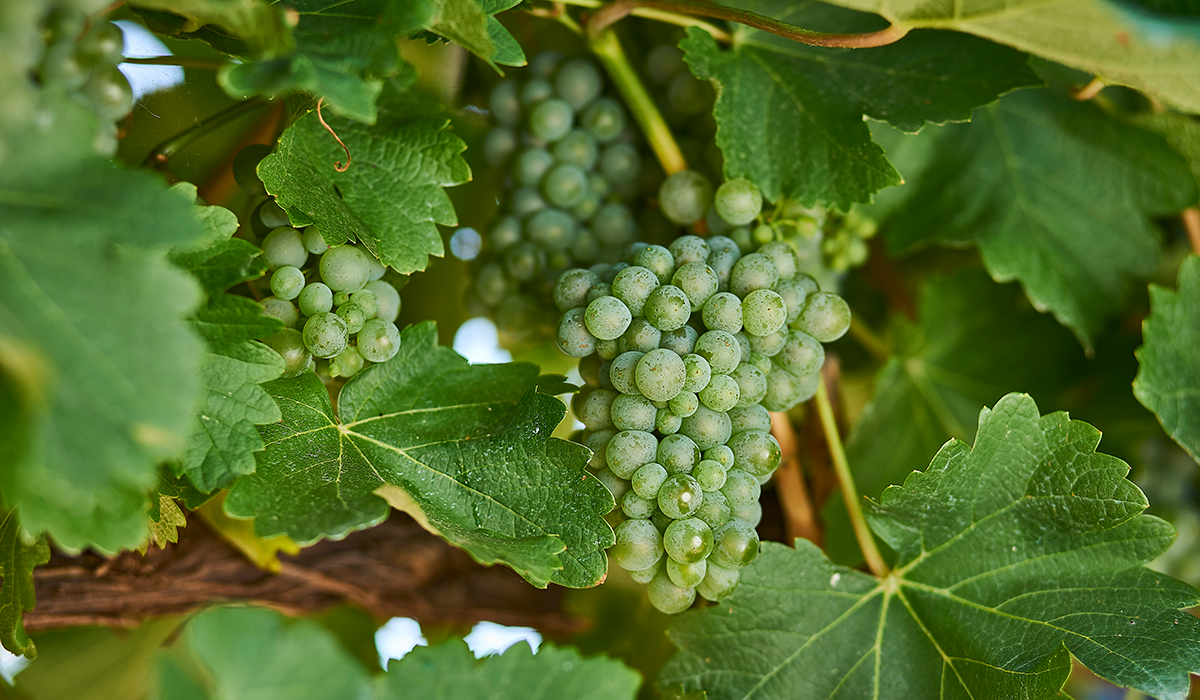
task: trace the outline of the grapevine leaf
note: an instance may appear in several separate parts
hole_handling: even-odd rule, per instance
[[[1022,303],[1020,291],[1013,285],[996,285],[979,271],[963,271],[951,277],[929,279],[922,289],[917,324],[899,317],[892,327],[897,349],[877,375],[872,396],[853,427],[845,447],[858,489],[873,498],[891,484],[901,483],[908,474],[927,465],[931,456],[950,438],[972,441],[979,411],[1015,388],[1032,388],[1036,397],[1052,396],[1066,385],[1069,374],[1062,369],[1084,359],[1072,336],[1052,320]],[[831,498],[824,509],[829,535],[826,551],[837,563],[856,564],[858,553],[841,498]],[[1038,338],[1037,344],[1029,344],[1028,338]]]
[[[683,615],[670,634],[683,651],[666,669],[661,680],[706,689],[710,698],[878,697],[889,698],[1057,698],[1070,670],[1071,655],[1102,677],[1166,700],[1186,699],[1190,672],[1200,668],[1200,620],[1183,610],[1200,602],[1200,593],[1188,585],[1142,566],[1169,547],[1176,534],[1168,523],[1142,513],[1147,504],[1140,490],[1125,478],[1129,467],[1118,459],[1095,452],[1100,432],[1059,412],[1042,416],[1029,396],[1010,394],[981,414],[974,449],[958,441],[947,442],[925,472],[912,473],[903,486],[890,487],[869,515],[870,527],[898,553],[897,568],[883,580],[831,564],[813,544],[799,539],[794,550],[769,542],[732,597],[715,608]]]
[[[867,202],[874,192],[902,181],[871,138],[863,116],[888,122],[906,131],[915,131],[928,121],[967,120],[972,109],[1016,88],[1040,84],[1021,53],[982,40],[946,32],[918,32],[893,45],[871,49],[828,49],[808,46],[739,24],[733,31],[733,47],[724,51],[708,33],[693,28],[682,45],[693,73],[699,78],[715,80],[720,88],[714,114],[718,123],[717,141],[725,157],[726,178],[745,176],[757,183],[772,202],[784,196],[806,204],[829,203],[847,210],[853,202]],[[840,31],[867,31],[879,28],[879,19],[814,2],[786,5],[779,0],[744,0],[739,6],[785,21],[801,22],[807,27]]]
[[[405,66],[399,52],[398,41],[421,29],[432,17],[434,7],[428,0],[351,0],[347,2],[330,2],[326,0],[290,0],[288,4],[299,14],[300,21],[294,30],[296,48],[293,53],[225,67],[217,78],[229,95],[243,98],[258,94],[278,96],[293,90],[303,90],[324,97],[334,112],[361,122],[374,123],[377,116],[375,103],[387,78],[397,76]]]
[[[202,698],[255,698],[259,700],[323,700],[329,698],[344,700],[367,700],[370,696],[370,675],[329,632],[312,620],[287,618],[273,610],[245,607],[225,607],[208,610],[197,615],[188,623],[184,636],[188,651],[203,669],[207,688]],[[176,697],[173,693],[190,679],[180,673],[161,677],[159,691],[165,697]],[[201,684],[194,681],[183,687],[195,688]]]
[[[1140,369],[1134,384],[1134,392],[1140,402],[1158,417],[1164,430],[1194,458],[1200,461],[1200,354],[1196,353],[1200,345],[1200,258],[1190,254],[1180,269],[1178,287],[1175,292],[1151,284],[1151,314],[1143,323],[1144,344],[1137,352]]]
[[[346,172],[337,173],[333,164],[346,159],[340,146],[320,124],[315,113],[303,117],[286,130],[274,152],[260,163],[258,171],[267,188],[291,217],[313,220],[330,246],[355,237],[384,263],[404,274],[426,268],[429,255],[444,255],[442,240],[435,224],[456,225],[455,209],[443,188],[469,181],[471,171],[461,155],[466,144],[447,130],[449,120],[443,117],[408,117],[408,109],[386,107],[377,125],[369,126],[334,117],[327,120],[350,150],[354,161]]]
[[[520,45],[508,30],[493,16],[519,5],[522,0],[477,0],[488,18],[487,23],[488,34],[495,48],[490,60],[497,64],[512,66],[523,66],[527,63],[525,55]]]
[[[25,529],[35,534],[47,531],[66,548],[93,546],[108,552],[136,546],[145,539],[148,496],[156,482],[156,463],[176,456],[183,447],[198,394],[201,343],[183,323],[198,297],[196,284],[164,262],[162,250],[202,235],[188,205],[149,173],[116,169],[107,161],[77,157],[64,162],[42,156],[40,142],[24,142],[13,155],[29,166],[0,171],[0,345],[16,347],[37,371],[20,379],[36,401],[25,454],[0,470],[0,486],[9,507],[19,505]],[[60,137],[70,143],[76,134],[67,133]]]
[[[489,61],[496,54],[497,48],[492,40],[489,24],[489,16],[482,3],[477,0],[433,0],[436,9],[426,28],[431,32],[448,40],[454,41],[481,58]]]
[[[1162,135],[1175,150],[1186,159],[1196,180],[1200,182],[1200,121],[1193,117],[1171,112],[1149,111],[1135,115],[1131,120],[1134,124]]]
[[[405,330],[399,354],[388,362],[370,367],[343,386],[335,413],[324,385],[311,373],[265,385],[283,411],[283,422],[261,428],[267,449],[258,455],[257,472],[237,479],[224,506],[233,517],[253,517],[259,535],[286,534],[302,544],[372,526],[388,517],[388,502],[375,493],[387,484],[395,488],[383,491],[394,502],[402,491],[408,498],[405,508],[431,529],[485,563],[502,561],[542,588],[550,581],[573,587],[595,585],[607,570],[604,550],[614,542],[612,532],[600,516],[612,509],[612,495],[583,468],[588,450],[550,435],[566,411],[558,399],[533,391],[539,379],[536,366],[528,364],[470,365],[453,351],[436,345],[436,328],[429,322]]]
[[[1108,118],[1100,109],[1040,90],[1018,92],[977,111],[971,125],[951,125],[910,138],[934,139],[934,153],[923,170],[905,175],[916,183],[886,224],[889,247],[900,252],[934,240],[952,245],[976,243],[993,280],[1019,280],[1036,309],[1052,312],[1090,351],[1094,336],[1106,316],[1119,306],[1128,278],[1154,271],[1159,245],[1149,216],[1179,211],[1200,197],[1186,162],[1160,136]]]
[[[964,0],[950,4],[931,4],[923,0],[831,0],[834,5],[870,12],[876,12],[902,28],[933,27],[971,33],[1100,76],[1105,82],[1130,86],[1191,112],[1200,111],[1200,22],[1191,3],[1187,17],[1174,17],[1116,0],[1060,0],[1052,3],[1039,0],[1012,0],[999,5],[988,0]]]
[[[23,613],[34,609],[36,603],[33,576],[33,568],[49,561],[50,549],[44,538],[28,541],[23,537],[17,511],[13,509],[5,512],[0,520],[0,576],[2,583],[0,590],[0,642],[7,651],[15,655],[33,658],[37,657],[37,647],[25,632],[22,623]]]
[[[380,678],[377,700],[397,700],[414,697],[491,698],[498,700],[547,700],[563,698],[582,700],[618,700],[635,698],[641,682],[640,674],[618,661],[603,657],[584,657],[574,649],[557,647],[547,642],[542,643],[535,655],[527,644],[516,643],[500,655],[492,655],[477,660],[462,640],[452,639],[434,646],[418,646],[402,658],[389,661],[387,674]]]
[[[253,0],[132,0],[129,4],[153,32],[178,38],[203,40],[222,52],[243,56],[283,53],[291,49],[294,43],[285,18],[282,6]]]
[[[171,495],[159,492],[156,504],[152,508],[148,516],[149,526],[149,539],[137,550],[145,556],[152,544],[164,549],[167,544],[178,542],[178,529],[187,525],[187,520],[179,506]]]

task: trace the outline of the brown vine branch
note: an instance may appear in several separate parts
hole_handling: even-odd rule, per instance
[[[321,110],[325,98],[323,97],[318,100],[316,110],[318,119],[323,127],[330,133],[344,150],[347,157],[345,166],[339,161],[335,161],[334,168],[339,173],[345,172],[350,166],[352,158],[350,151],[343,141],[324,119]]]
[[[1187,233],[1192,250],[1195,254],[1200,255],[1200,208],[1196,207],[1190,207],[1181,212],[1181,219],[1184,227]]]
[[[867,48],[883,46],[894,43],[909,33],[907,28],[892,25],[885,29],[874,32],[855,34],[837,34],[811,31],[752,12],[718,5],[700,0],[616,0],[600,8],[588,22],[589,31],[595,36],[608,26],[641,8],[648,8],[682,14],[736,22],[757,29],[813,46],[845,48]]]
[[[771,412],[771,432],[779,444],[781,451],[781,463],[775,475],[776,487],[784,518],[784,527],[787,543],[792,544],[798,537],[807,539],[817,544],[821,543],[821,535],[802,470],[797,435],[787,413]]]

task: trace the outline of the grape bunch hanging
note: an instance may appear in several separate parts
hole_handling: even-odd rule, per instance
[[[527,80],[511,78],[498,83],[490,94],[489,108],[497,124],[486,136],[484,153],[495,167],[507,167],[505,209],[488,230],[481,255],[476,259],[472,285],[467,293],[469,305],[495,319],[507,345],[535,342],[551,334],[554,312],[546,301],[560,272],[572,266],[617,261],[623,248],[638,238],[638,224],[627,202],[635,193],[642,170],[642,157],[627,126],[626,111],[615,98],[604,95],[604,77],[591,61],[581,58],[565,60],[556,52],[543,52],[532,60]]]
[[[647,587],[652,605],[671,614],[689,608],[697,594],[714,601],[730,595],[739,581],[739,569],[752,561],[759,549],[760,489],[779,465],[782,451],[772,434],[769,410],[785,411],[816,393],[824,360],[823,344],[843,336],[850,323],[849,308],[839,295],[821,291],[814,279],[800,271],[796,251],[784,241],[772,241],[747,254],[731,237],[686,235],[666,246],[633,244],[622,262],[565,271],[554,286],[553,299],[562,312],[555,337],[562,352],[581,359],[580,371],[587,387],[575,397],[574,411],[587,428],[580,439],[594,452],[590,465],[617,500],[616,545],[609,551],[614,561]],[[707,179],[691,170],[669,176],[660,189],[659,203],[667,217],[684,226],[700,220],[712,208],[731,226],[745,226],[760,217],[763,198],[754,183],[741,179],[726,182],[714,193]]]

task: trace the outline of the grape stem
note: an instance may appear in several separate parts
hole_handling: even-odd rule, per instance
[[[653,99],[649,94],[627,57],[617,37],[611,29],[594,34],[589,23],[589,43],[592,50],[599,59],[616,85],[667,175],[687,169],[687,163],[679,147]]]
[[[218,70],[225,65],[219,62],[201,59],[182,58],[168,55],[169,56],[143,57],[122,57],[121,63],[144,65],[175,66],[208,70]]]
[[[859,496],[851,473],[837,426],[824,377],[819,383],[815,401],[822,427],[854,532],[866,562],[871,572],[880,578],[886,577],[890,569],[884,561],[864,516]]]
[[[875,32],[852,34],[834,34],[808,30],[752,12],[726,7],[702,0],[616,0],[599,9],[589,22],[590,31],[598,32],[640,8],[656,9],[687,15],[692,15],[735,22],[809,45],[824,47],[851,48],[868,48],[888,45],[900,40],[909,32],[908,28],[893,25]]]
[[[233,105],[205,119],[186,130],[161,143],[146,156],[143,166],[163,168],[173,156],[188,146],[230,122],[268,104],[265,100],[254,98]]]
[[[886,361],[891,353],[888,343],[883,340],[878,333],[866,325],[856,314],[852,314],[849,330],[849,335],[865,350],[875,359],[881,361]]]
[[[795,430],[788,415],[782,412],[770,412],[771,432],[779,444],[781,451],[781,461],[774,478],[784,515],[784,525],[788,542],[793,542],[797,538],[805,538],[815,543],[820,544],[820,532],[817,525],[811,498],[803,474]]]
[[[1200,208],[1194,206],[1184,209],[1181,215],[1182,222],[1187,234],[1192,249],[1195,254],[1200,255]]]
[[[1080,101],[1088,101],[1095,97],[1105,87],[1105,83],[1098,77],[1094,77],[1090,82],[1081,87],[1071,90],[1070,95],[1073,99]]]
[[[630,13],[635,16],[684,27],[697,27],[710,34],[716,40],[723,43],[730,43],[732,39],[729,33],[713,24],[696,17],[648,7],[634,7]],[[604,0],[560,0],[554,4],[560,6],[567,4],[575,6],[596,9],[604,7]],[[535,15],[539,14],[537,8],[529,11]]]

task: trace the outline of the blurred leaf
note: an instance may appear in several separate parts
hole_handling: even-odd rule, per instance
[[[262,570],[278,573],[282,570],[282,564],[278,557],[280,552],[291,555],[297,555],[301,548],[296,542],[284,535],[261,537],[256,533],[253,521],[231,518],[225,514],[223,506],[227,492],[221,491],[218,496],[207,502],[196,511],[212,531],[243,554],[246,559]]]
[[[226,53],[250,57],[279,54],[289,50],[294,43],[281,5],[254,0],[130,0],[129,5],[145,22],[148,28],[157,33],[184,39],[199,39]]]
[[[23,613],[34,609],[36,602],[33,577],[33,568],[49,561],[50,549],[45,539],[40,537],[28,542],[22,534],[20,522],[15,509],[5,512],[0,519],[0,578],[2,582],[0,589],[0,642],[9,653],[35,659],[38,653],[36,646],[26,633],[22,624]]]

